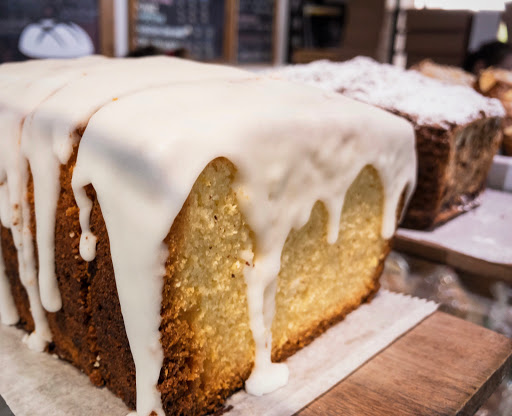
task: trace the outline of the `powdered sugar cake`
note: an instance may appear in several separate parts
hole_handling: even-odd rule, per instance
[[[505,108],[506,114],[505,120],[503,126],[503,152],[505,155],[512,156],[512,76],[512,72],[503,69],[490,67],[486,69],[479,74],[478,80],[475,84],[476,89],[481,93],[486,96],[499,99]]]

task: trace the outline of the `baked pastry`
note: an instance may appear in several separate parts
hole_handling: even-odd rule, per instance
[[[476,81],[476,76],[458,67],[438,64],[429,59],[425,59],[411,67],[411,70],[415,70],[428,77],[449,83],[450,84],[466,86],[473,88]]]
[[[503,133],[502,150],[504,154],[512,156],[512,72],[502,69],[488,68],[481,72],[478,78],[472,74],[466,72],[459,68],[442,65],[437,64],[429,60],[424,60],[410,68],[427,76],[453,84],[472,86],[479,92],[487,97],[499,99],[504,107],[506,112],[506,116],[504,120],[502,129]]]
[[[418,177],[417,186],[404,218],[402,225],[409,228],[428,229],[478,205],[478,198],[485,186],[486,177],[501,142],[500,128],[504,111],[498,100],[486,98],[467,87],[451,85],[422,75],[415,71],[408,71],[386,64],[381,64],[369,58],[360,57],[341,63],[318,61],[310,64],[285,67],[272,72],[272,76],[317,86],[328,91],[336,91],[350,97],[379,107],[402,117],[413,123],[416,134],[416,147],[418,159]]]
[[[489,97],[495,98],[500,100],[504,107],[506,112],[506,116],[503,125],[503,141],[502,150],[505,155],[512,156],[512,72],[503,69],[489,68],[481,72],[475,87],[480,93]]]
[[[21,134],[20,164],[13,174],[21,184],[22,204],[30,208],[20,217],[24,234],[36,237],[40,294],[48,322],[50,349],[86,372],[95,384],[104,384],[140,414],[204,414],[217,408],[229,394],[243,386],[252,394],[263,394],[281,386],[288,378],[285,364],[274,364],[294,353],[371,296],[378,289],[378,280],[398,215],[414,186],[416,165],[412,127],[408,123],[381,110],[312,88],[258,77],[235,69],[164,58],[148,58],[137,61],[121,60],[99,63],[57,88],[24,119]],[[1,238],[6,265],[19,255]],[[48,83],[49,74],[33,76],[31,86]],[[13,82],[21,101],[28,92],[26,84]],[[1,205],[14,205],[10,193],[2,193]],[[12,291],[18,310],[28,307]],[[18,132],[1,140],[18,143]],[[1,284],[2,298],[10,296]]]

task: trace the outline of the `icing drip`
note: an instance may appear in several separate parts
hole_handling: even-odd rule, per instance
[[[280,251],[269,248],[261,253],[254,263],[254,267],[245,268],[244,275],[247,286],[247,295],[251,329],[255,343],[255,361],[253,370],[244,387],[248,393],[259,396],[269,393],[287,384],[289,374],[287,365],[283,363],[271,363],[271,356],[272,338],[271,329],[275,308],[275,298],[277,286],[277,277],[280,267]]]
[[[83,72],[81,77],[68,84],[41,104],[30,119],[24,125],[22,136],[22,151],[29,161],[33,173],[39,268],[39,281],[42,303],[47,311],[56,312],[61,308],[62,303],[55,273],[54,249],[55,245],[55,219],[60,187],[60,166],[67,163],[79,138],[75,132],[78,126],[86,126],[91,115],[103,105],[126,94],[152,86],[187,80],[222,77],[247,77],[247,73],[236,69],[217,65],[206,65],[173,58],[152,57],[141,59],[109,60]],[[81,254],[85,260],[91,261],[94,257],[95,240],[92,234],[82,236],[82,240],[89,239],[89,243],[81,246]],[[54,118],[58,113],[59,119]]]
[[[335,242],[339,233],[339,219],[347,190],[362,169],[370,163],[379,171],[385,194],[382,236],[390,239],[396,227],[396,211],[402,191],[407,187],[409,197],[414,187],[416,172],[413,129],[407,122],[378,109],[345,98],[338,94],[320,92],[314,88],[265,79],[247,80],[183,83],[146,91],[122,98],[103,107],[91,119],[81,141],[72,182],[76,200],[81,211],[80,220],[82,230],[81,251],[90,259],[94,252],[89,224],[91,202],[83,189],[88,183],[93,185],[106,223],[119,298],[137,374],[137,414],[146,416],[152,410],[162,415],[160,399],[157,389],[163,354],[159,340],[160,304],[166,253],[162,243],[184,203],[197,177],[210,161],[220,156],[226,157],[237,166],[236,190],[240,207],[254,235],[256,248],[252,256],[252,267],[245,267],[250,325],[256,345],[254,369],[245,387],[252,394],[265,394],[287,383],[288,371],[285,365],[271,363],[271,327],[275,306],[274,301],[282,249],[290,230],[306,224],[315,201],[323,200],[329,213],[329,242]]]
[[[330,91],[337,91],[351,98],[407,116],[410,120],[419,125],[430,125],[448,129],[453,125],[463,125],[483,117],[504,117],[504,108],[498,100],[486,98],[467,86],[449,84],[423,75],[415,71],[407,71],[395,66],[379,63],[367,57],[358,57],[346,62],[332,62],[323,60],[301,65],[292,65],[269,71],[272,76],[315,86]]]
[[[37,280],[34,253],[33,236],[30,230],[30,207],[26,196],[28,177],[28,165],[20,150],[21,129],[25,119],[42,101],[72,78],[80,76],[82,67],[102,60],[104,58],[92,57],[69,61],[33,61],[23,64],[12,64],[0,66],[0,73],[2,81],[2,88],[0,92],[0,124],[3,136],[0,142],[0,176],[4,176],[4,181],[1,213],[2,223],[11,230],[17,253],[20,280],[26,290],[35,327],[34,332],[25,337],[25,341],[31,349],[42,351],[51,339],[51,334],[41,302]],[[3,294],[12,300],[12,295],[3,290]]]
[[[4,260],[1,243],[0,245],[0,318],[2,323],[6,325],[15,325],[19,320],[19,316],[15,305],[10,286],[5,270]],[[2,189],[6,186],[4,184],[0,186],[0,200],[4,199],[6,195]]]
[[[112,189],[108,183],[114,183],[116,174],[123,174],[110,168],[107,158],[93,162],[95,170],[94,175],[90,180],[94,183],[109,235],[110,247],[114,268],[118,294],[125,323],[125,327],[136,369],[136,393],[137,415],[149,415],[153,411],[160,416],[164,416],[159,392],[156,387],[163,360],[159,329],[160,319],[146,320],[147,316],[160,316],[163,282],[166,247],[162,244],[167,232],[162,228],[155,227],[152,218],[164,216],[169,208],[165,200],[152,198],[150,194],[134,201],[132,190],[126,187],[116,192],[116,198],[105,197]],[[82,176],[82,172],[75,172],[73,179],[76,200],[80,208],[89,206],[90,202],[83,188],[89,180]],[[82,233],[80,252],[91,253],[91,245],[84,236],[92,235],[88,226],[88,218],[81,214]],[[123,204],[135,204],[134,208],[141,214],[135,218],[122,209]],[[88,160],[95,155],[89,155],[86,149],[80,152],[80,158]],[[131,257],[134,261],[119,261],[127,256]],[[130,233],[126,234],[126,224],[130,224]]]

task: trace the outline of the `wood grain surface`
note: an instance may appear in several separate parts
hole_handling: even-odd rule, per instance
[[[436,312],[362,367],[298,413],[301,416],[323,415],[327,416],[336,415],[350,416],[355,415],[387,416],[407,415],[450,416],[473,415],[497,387],[510,370],[512,363],[512,340],[489,330],[441,312]]]

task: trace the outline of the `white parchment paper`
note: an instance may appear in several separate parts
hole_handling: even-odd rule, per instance
[[[296,412],[343,379],[437,309],[436,304],[422,300],[381,290],[370,304],[365,304],[352,313],[343,321],[330,329],[311,344],[287,360],[290,370],[290,380],[286,386],[271,394],[261,397],[251,396],[242,391],[231,397],[226,404],[234,406],[226,415],[230,416],[241,415],[249,416],[272,415],[287,416]],[[31,352],[21,343],[22,331],[0,325],[0,393],[16,416],[95,416],[99,415],[124,416],[129,412],[123,403],[106,389],[100,389],[91,385],[88,378],[73,367],[47,354]]]

